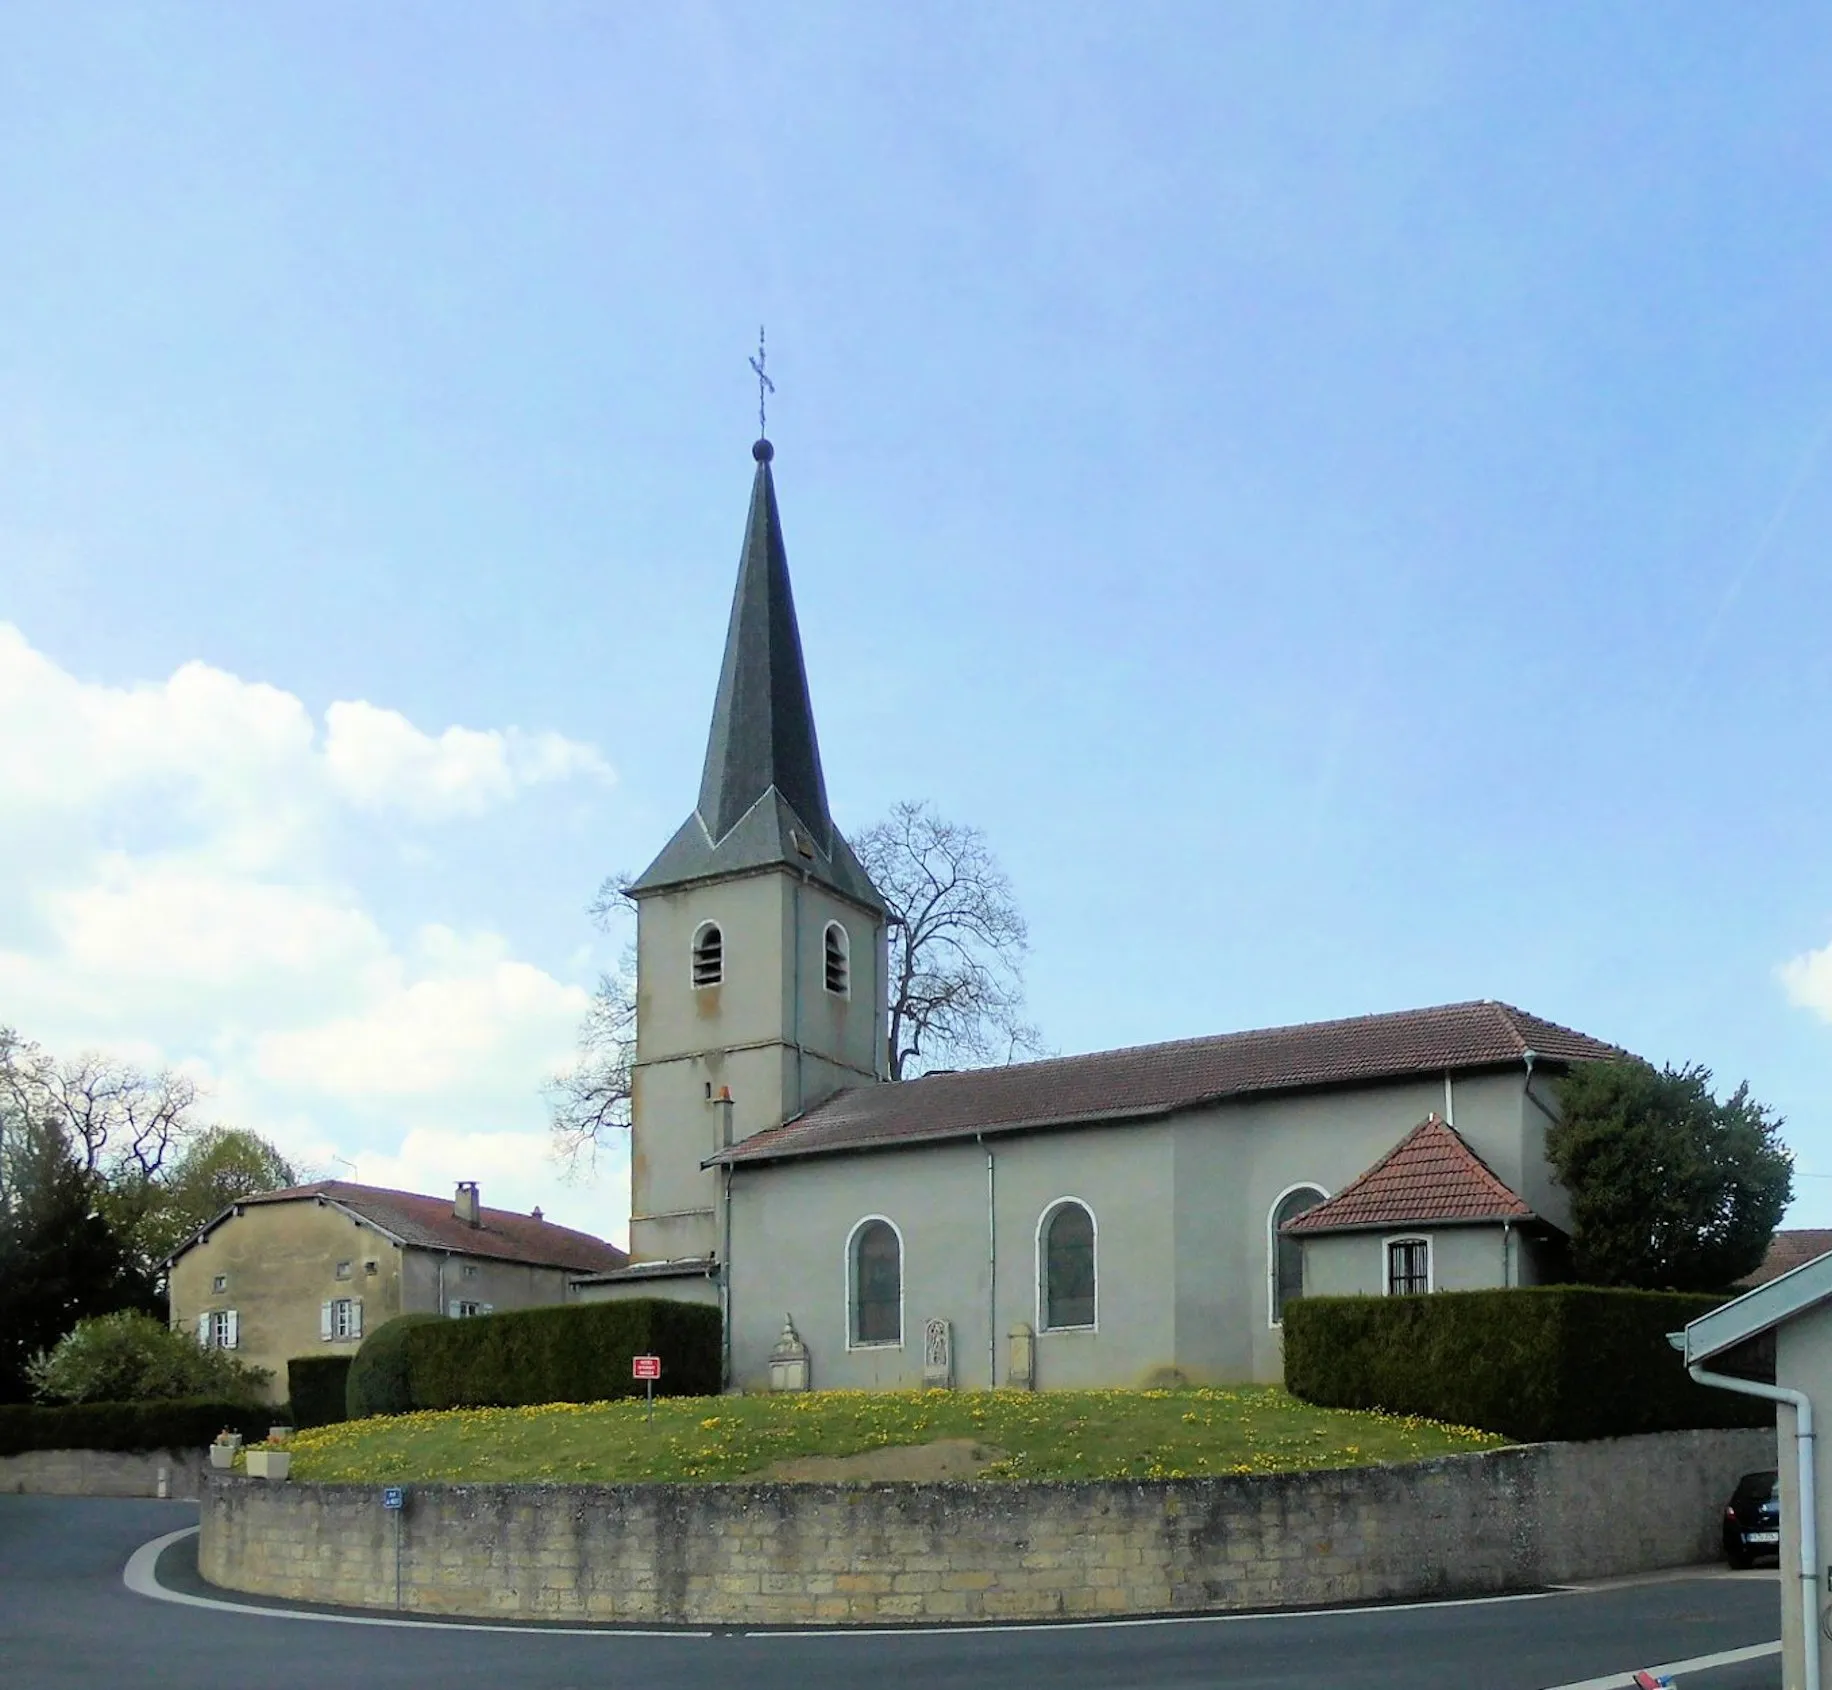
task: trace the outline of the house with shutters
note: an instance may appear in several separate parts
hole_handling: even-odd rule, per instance
[[[632,1080],[631,1264],[579,1279],[581,1297],[674,1296],[722,1304],[732,1387],[1131,1386],[1158,1380],[1278,1380],[1284,1302],[1307,1289],[1404,1296],[1455,1286],[1531,1284],[1555,1269],[1569,1209],[1543,1153],[1559,1077],[1571,1064],[1623,1055],[1609,1043],[1497,1001],[1466,1002],[889,1082],[887,909],[831,816],[790,582],[769,441],[761,439],[697,803],[630,891],[637,908],[637,1018]]]
[[[166,1263],[171,1324],[207,1346],[225,1348],[273,1375],[268,1390],[273,1401],[285,1398],[287,1360],[304,1355],[354,1353],[367,1329],[402,1312],[428,1312],[460,1317],[569,1301],[573,1279],[625,1266],[627,1253],[599,1238],[545,1221],[539,1210],[526,1214],[484,1207],[476,1182],[462,1182],[448,1199],[339,1181],[325,1181],[245,1198],[226,1209],[171,1256]]]

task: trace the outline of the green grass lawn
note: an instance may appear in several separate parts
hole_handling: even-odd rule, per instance
[[[805,1456],[839,1456],[942,1439],[971,1439],[1004,1452],[980,1477],[995,1480],[1188,1477],[1237,1473],[1264,1473],[1389,1462],[1501,1446],[1501,1436],[1419,1419],[1314,1408],[1273,1387],[1142,1391],[869,1393],[863,1392],[657,1400],[651,1426],[642,1401],[421,1413],[313,1429],[295,1435],[293,1477],[321,1482],[726,1480],[758,1475],[779,1460]]]

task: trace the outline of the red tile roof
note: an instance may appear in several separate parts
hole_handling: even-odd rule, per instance
[[[741,1163],[1000,1132],[1145,1118],[1235,1097],[1267,1092],[1411,1077],[1519,1064],[1529,1049],[1552,1064],[1621,1057],[1622,1049],[1496,1001],[1482,1001],[1259,1030],[852,1088],[781,1126],[755,1134],[717,1159]]]
[[[241,1199],[237,1207],[319,1199],[339,1205],[408,1245],[479,1257],[591,1272],[609,1271],[627,1264],[627,1253],[594,1236],[519,1213],[486,1207],[480,1209],[480,1224],[474,1228],[455,1214],[453,1198],[426,1196],[331,1179]]]
[[[1434,1114],[1426,1119],[1385,1156],[1336,1195],[1288,1222],[1282,1230],[1296,1236],[1388,1226],[1533,1218],[1528,1205],[1490,1170],[1455,1130]]]
[[[1736,1282],[1739,1288],[1752,1289],[1767,1283],[1820,1256],[1832,1252],[1832,1229],[1793,1229],[1776,1231],[1763,1262],[1755,1271]]]

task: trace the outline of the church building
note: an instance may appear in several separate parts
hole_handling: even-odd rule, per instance
[[[1621,1056],[1618,1047],[1489,1000],[888,1081],[886,909],[868,874],[831,821],[767,442],[759,439],[746,529],[697,806],[631,889],[638,908],[637,1038],[633,1074],[631,1265],[575,1282],[582,1298],[665,1295],[720,1303],[731,1388],[1094,1387],[1280,1379],[1282,1307],[1302,1292],[1392,1295],[1533,1283],[1555,1269],[1570,1216],[1543,1153],[1556,1079],[1572,1063]]]

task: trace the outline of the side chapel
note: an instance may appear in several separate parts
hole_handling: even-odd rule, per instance
[[[575,1281],[581,1298],[666,1295],[722,1305],[730,1388],[1084,1387],[1280,1379],[1282,1307],[1300,1292],[1397,1295],[1536,1282],[1555,1264],[1570,1216],[1542,1149],[1557,1077],[1570,1063],[1620,1056],[1619,1048],[1494,1000],[1169,1042],[890,1083],[887,1077],[887,941],[884,903],[829,813],[767,440],[761,440],[697,805],[631,890],[638,906],[637,1042],[633,1071],[631,1265]]]

